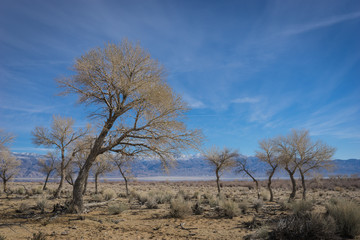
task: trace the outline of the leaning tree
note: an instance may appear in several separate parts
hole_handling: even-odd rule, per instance
[[[91,116],[97,121],[94,141],[84,164],[80,170],[74,185],[72,202],[70,211],[77,212],[83,212],[84,208],[83,201],[83,189],[89,172],[98,155],[110,151],[127,155],[149,154],[158,157],[166,168],[175,154],[189,148],[198,148],[201,138],[201,133],[197,130],[188,130],[183,121],[187,108],[185,103],[180,96],[176,95],[166,82],[164,68],[138,45],[125,40],[118,44],[107,44],[102,48],[95,48],[76,59],[73,69],[74,75],[58,79],[59,86],[64,89],[64,94],[73,93],[78,95],[79,102],[88,105],[92,112]]]
[[[204,156],[204,160],[208,162],[214,169],[216,177],[216,181],[217,185],[218,193],[220,195],[221,188],[220,187],[220,177],[224,171],[229,170],[235,166],[235,161],[239,156],[238,152],[236,151],[231,151],[230,149],[226,148],[222,150],[219,149],[215,147],[213,147],[209,149],[203,154]]]
[[[275,148],[275,144],[273,140],[274,139],[264,139],[260,141],[259,142],[259,146],[260,150],[256,151],[256,157],[260,159],[259,160],[268,164],[269,168],[267,172],[268,176],[268,182],[267,184],[270,195],[270,202],[274,201],[273,200],[273,193],[271,185],[272,183],[272,178],[274,175],[279,166],[279,160],[278,155]]]

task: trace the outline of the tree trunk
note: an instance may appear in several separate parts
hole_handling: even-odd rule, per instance
[[[220,191],[221,191],[220,187],[220,183],[219,182],[220,178],[218,170],[216,170],[216,182],[217,184],[218,194],[220,197]]]
[[[75,181],[73,191],[73,198],[70,209],[69,208],[70,212],[77,213],[81,213],[84,211],[83,198],[83,194],[85,183],[87,180],[88,174],[92,165],[95,160],[97,156],[97,152],[91,152],[86,161],[83,167],[80,169],[79,174],[76,180]]]
[[[273,192],[271,187],[272,179],[272,178],[274,174],[276,169],[274,169],[270,172],[268,180],[268,188],[270,195],[270,200],[268,201],[273,202]]]
[[[65,177],[65,173],[64,169],[61,169],[61,173],[60,182],[58,187],[55,193],[54,192],[54,197],[57,198],[59,198],[61,190],[62,190],[63,185]]]
[[[84,184],[83,195],[85,195],[87,189],[88,179],[88,174],[86,177],[86,180]]]
[[[46,190],[46,187],[49,177],[51,173],[52,172],[48,172],[46,176],[45,182],[44,183],[43,190]]]
[[[107,135],[109,131],[112,127],[117,118],[120,114],[118,114],[111,117],[106,121],[102,130],[95,142],[91,150],[89,155],[86,160],[82,168],[80,169],[79,174],[75,182],[73,190],[73,197],[70,209],[69,208],[70,212],[77,213],[81,213],[84,211],[83,196],[84,187],[88,177],[89,172],[93,163],[98,155],[102,153],[101,148]]]
[[[129,196],[128,184],[128,180],[125,175],[125,174],[122,170],[120,166],[118,165],[119,170],[125,182],[126,192],[126,196]]]
[[[296,195],[296,182],[294,176],[294,172],[289,171],[291,170],[285,170],[288,171],[291,181],[292,185],[292,191],[289,197],[288,203],[289,202],[290,202],[294,200]]]
[[[300,168],[299,169],[299,173],[300,171],[302,185],[303,191],[302,196],[303,194],[302,199],[305,200],[306,200],[306,187],[304,174]]]
[[[95,174],[95,194],[98,194],[98,174]]]
[[[7,191],[7,180],[6,179],[2,179],[3,181],[3,190],[5,194]]]
[[[260,199],[260,190],[258,182],[252,175],[251,173],[246,170],[244,170],[247,175],[250,176],[255,183],[256,184],[257,198]]]
[[[124,177],[126,190],[126,195],[129,196],[128,183],[128,181],[126,177]]]

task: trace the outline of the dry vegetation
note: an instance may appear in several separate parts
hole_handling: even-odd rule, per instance
[[[217,196],[216,182],[130,182],[130,194],[127,198],[124,183],[112,182],[100,182],[99,193],[95,194],[94,183],[89,183],[88,191],[85,195],[86,212],[81,214],[70,214],[66,212],[67,205],[71,197],[71,185],[66,185],[59,199],[52,197],[57,185],[49,182],[47,191],[42,191],[42,183],[28,183],[10,182],[8,193],[0,193],[0,239],[324,239],[359,238],[360,220],[360,179],[336,177],[328,179],[308,180],[309,191],[308,200],[303,202],[299,193],[294,203],[287,203],[288,195],[292,188],[288,180],[273,180],[274,202],[269,202],[269,194],[266,188],[267,181],[260,181],[261,189],[261,199],[257,199],[257,193],[252,182],[241,181],[223,182],[221,194]]]

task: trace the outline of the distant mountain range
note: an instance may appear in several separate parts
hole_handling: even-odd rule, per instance
[[[163,177],[184,177],[182,178],[190,177],[204,177],[204,179],[209,179],[214,177],[214,172],[212,167],[203,159],[201,155],[184,155],[177,158],[176,165],[166,173],[162,168],[160,160],[145,159],[136,161],[133,166],[133,172],[134,176],[140,178],[165,176]],[[38,159],[45,156],[32,153],[13,153],[22,163],[17,178],[41,178],[45,176],[39,172],[37,163]],[[333,175],[345,175],[360,174],[360,159],[349,159],[347,160],[334,160],[334,169],[330,171],[322,170],[320,173],[325,177]],[[268,166],[255,157],[248,157],[248,161],[250,168],[258,178],[265,178]],[[232,172],[225,172],[223,175],[224,178],[247,178],[247,176],[239,175]],[[121,175],[116,170],[111,173],[106,175],[107,178],[121,178]],[[275,177],[281,178],[283,177],[287,177],[287,174],[283,171],[279,171]]]

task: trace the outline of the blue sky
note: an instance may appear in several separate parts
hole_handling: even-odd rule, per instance
[[[314,139],[320,139],[337,148],[336,158],[360,158],[360,1],[320,1],[199,1],[154,1],[94,1],[48,1],[2,0],[0,10],[0,127],[18,136],[10,148],[17,152],[46,152],[41,148],[36,148],[31,142],[30,132],[37,126],[49,126],[53,114],[74,117],[77,126],[82,126],[89,121],[85,107],[75,104],[75,97],[59,97],[54,78],[71,74],[70,70],[75,58],[92,48],[111,42],[115,43],[126,37],[132,41],[137,41],[167,68],[169,84],[193,107],[186,120],[189,127],[202,129],[207,139],[203,147],[214,145],[231,147],[246,155],[253,155],[260,139],[288,133],[292,129],[308,129]]]

